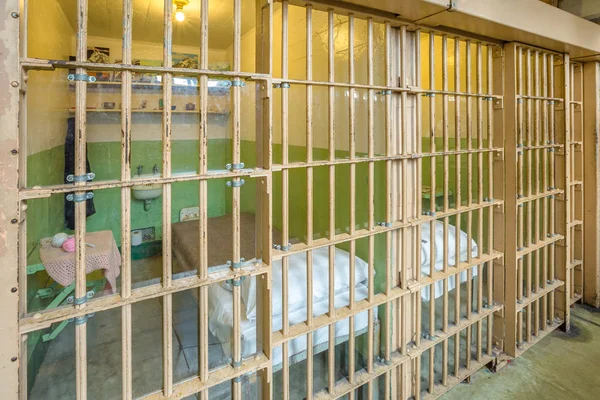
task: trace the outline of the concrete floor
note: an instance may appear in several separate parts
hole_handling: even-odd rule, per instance
[[[513,400],[548,399],[600,399],[600,311],[577,305],[572,311],[572,328],[570,333],[555,331],[496,374],[484,369],[474,375],[470,384],[463,383],[449,391],[442,399],[446,400],[481,399],[490,400],[509,399]]]
[[[600,399],[600,313],[580,306],[573,309],[572,320],[573,327],[571,333],[554,332],[495,375],[484,369],[474,375],[471,384],[460,384],[442,398],[446,400],[469,398],[490,400],[503,399]],[[110,399],[121,398],[121,338],[120,309],[114,309],[95,315],[88,323],[88,386],[90,399]],[[138,396],[159,389],[162,383],[162,346],[156,344],[162,342],[162,304],[160,299],[152,299],[133,305],[133,360],[135,367],[133,373],[134,395]],[[35,380],[29,399],[75,398],[75,381],[74,326],[70,323],[50,346],[37,376],[28,378]],[[198,370],[198,342],[197,301],[189,290],[173,295],[173,343],[174,381],[180,381],[196,374]],[[162,265],[160,256],[133,262],[133,282],[139,282],[161,275]],[[304,398],[305,364],[301,362],[295,370],[291,393],[292,398]],[[220,342],[210,334],[209,343],[209,366],[213,368],[224,362]],[[324,387],[326,372],[319,370],[320,362],[315,362],[315,386]],[[211,390],[211,398],[228,398],[229,384]],[[280,377],[274,380],[274,398],[278,398],[281,386]]]

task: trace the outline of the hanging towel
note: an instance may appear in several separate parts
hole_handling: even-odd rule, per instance
[[[65,159],[64,182],[68,184],[67,177],[69,175],[74,174],[75,158],[75,120],[73,116],[68,119],[68,125],[65,146]],[[66,200],[67,193],[65,195],[64,205],[65,215],[65,220],[67,228],[71,229],[75,229],[75,225],[74,202]],[[93,199],[88,199],[86,202],[86,218],[96,213]],[[86,151],[86,172],[89,173],[91,172],[90,164],[87,155],[87,148]]]

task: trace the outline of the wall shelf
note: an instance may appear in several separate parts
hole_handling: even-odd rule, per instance
[[[86,113],[94,113],[98,114],[109,113],[113,114],[117,113],[121,113],[121,109],[88,109]],[[139,109],[135,110],[132,110],[132,114],[162,114],[164,110],[146,110]],[[171,114],[199,114],[199,110],[192,110],[194,111],[186,110],[173,110]],[[228,111],[224,112],[207,112],[208,115],[223,116],[228,116],[231,112]],[[74,114],[76,110],[72,108],[69,109],[69,113]]]
[[[121,91],[122,82],[106,81],[97,81],[88,83],[87,84],[88,91],[100,92],[103,91]],[[131,86],[133,91],[139,90],[152,91],[162,91],[163,84],[160,82],[132,82]],[[199,83],[192,83],[180,84],[174,83],[172,86],[174,94],[178,92],[190,92],[187,94],[198,94],[199,90]],[[229,86],[209,86],[208,91],[209,95],[218,96],[229,95]],[[75,91],[75,84],[71,82],[69,84],[69,91]],[[212,80],[208,82],[220,82]]]

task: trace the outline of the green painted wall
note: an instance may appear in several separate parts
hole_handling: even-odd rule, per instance
[[[49,199],[43,199],[30,202],[28,214],[28,247],[31,253],[30,261],[34,261],[37,254],[33,247],[39,239],[63,230],[63,196],[53,196]],[[95,191],[96,214],[87,218],[88,231],[111,229],[119,245],[121,240],[120,188]],[[290,238],[306,241],[306,168],[291,169],[289,174],[290,184]],[[97,181],[118,179],[120,175],[120,143],[116,142],[88,143],[89,159]],[[61,182],[64,165],[63,145],[28,157],[29,176],[39,179],[35,184],[55,184]],[[314,172],[314,238],[328,236],[328,220],[329,173],[327,167],[315,167]],[[338,165],[335,169],[336,186],[334,190],[336,199],[335,216],[337,233],[348,232],[350,191],[349,184],[350,165]],[[148,211],[144,211],[142,201],[132,200],[131,215],[131,229],[155,227],[158,241],[162,238],[162,197],[155,200]],[[154,165],[162,166],[162,145],[160,141],[133,141],[132,146],[132,168],[135,172],[138,165],[144,165],[144,173],[150,173]],[[182,182],[172,184],[172,202],[171,221],[178,222],[181,208],[198,206],[198,182]],[[365,162],[356,166],[356,229],[363,229],[368,220],[368,166]],[[198,140],[173,141],[173,171],[196,171],[198,163]],[[209,217],[224,215],[231,211],[231,191],[225,185],[225,179],[208,180],[209,196]],[[208,163],[210,169],[222,169],[231,157],[231,143],[229,139],[209,140]],[[376,162],[375,167],[375,219],[382,222],[385,218],[385,162]],[[281,229],[281,172],[274,172],[273,177],[273,225]],[[241,191],[243,212],[254,212],[256,208],[255,189],[255,180],[247,179]],[[242,159],[248,168],[255,166],[255,141],[241,141]],[[376,237],[376,269],[385,264],[385,244],[383,234]],[[289,156],[291,160],[301,160],[306,158],[306,147],[289,146]],[[461,169],[463,182],[461,191],[464,204],[466,197],[467,157],[463,155]],[[368,240],[357,240],[357,256],[367,260]],[[455,160],[450,158],[450,190],[456,193]],[[427,157],[423,162],[423,185],[429,185],[429,162]],[[477,159],[473,157],[473,192],[477,192]],[[328,150],[316,148],[313,155],[315,159],[327,159]],[[273,159],[281,159],[281,146],[276,143],[273,147]],[[379,287],[384,277],[383,269],[377,274],[376,282]],[[436,158],[436,169],[443,170],[442,156]],[[436,180],[438,187],[442,188],[443,178],[438,172]],[[423,140],[423,151],[428,152],[429,140]],[[348,157],[348,153],[339,151],[335,155],[340,158]],[[487,154],[484,158],[484,173],[487,173]],[[473,228],[477,227],[477,213],[474,213]],[[467,147],[464,139],[460,146]],[[452,141],[449,148],[456,147]]]

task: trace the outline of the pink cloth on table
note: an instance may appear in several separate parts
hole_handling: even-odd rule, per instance
[[[94,245],[95,247],[86,246],[86,274],[102,269],[111,287],[112,292],[116,294],[116,280],[120,273],[121,257],[117,246],[113,236],[112,231],[106,230],[86,234],[86,243]],[[66,252],[61,248],[52,247],[47,239],[42,239],[41,243],[48,244],[40,246],[40,258],[46,270],[50,277],[63,286],[69,286],[75,279],[75,254]]]

